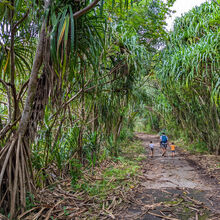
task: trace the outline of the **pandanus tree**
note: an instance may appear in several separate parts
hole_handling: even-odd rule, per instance
[[[33,29],[33,26],[29,26],[30,21],[32,17],[28,17],[29,13],[28,7],[25,3],[21,3],[17,6],[14,1],[11,2],[7,1],[1,3],[0,7],[1,11],[1,26],[0,49],[1,47],[0,66],[1,71],[0,74],[0,80],[2,89],[6,90],[7,97],[1,97],[4,104],[2,108],[2,113],[7,113],[7,122],[4,123],[2,117],[2,128],[0,132],[0,139],[3,139],[7,133],[18,121],[20,117],[20,110],[19,101],[24,94],[24,92],[26,89],[28,81],[28,74],[31,70],[32,56],[33,49],[35,45],[35,42],[31,36],[36,34],[37,30]],[[15,13],[16,8],[21,8],[20,13]]]
[[[13,0],[0,5],[7,9],[1,20],[2,30],[6,30],[1,37],[1,58],[0,62],[1,74],[1,85],[7,95],[3,102],[3,112],[8,115],[8,122],[2,124],[1,136],[3,146],[0,152],[0,205],[9,213],[11,218],[25,210],[27,192],[34,192],[34,176],[32,166],[30,145],[36,138],[40,122],[47,117],[47,121],[52,121],[46,135],[47,141],[45,149],[51,141],[50,131],[55,124],[58,128],[53,136],[55,140],[52,145],[51,152],[57,148],[57,143],[63,124],[68,126],[66,117],[68,111],[70,124],[77,123],[71,118],[72,114],[78,115],[80,122],[76,128],[77,138],[72,142],[77,143],[76,155],[79,159],[83,159],[83,135],[85,131],[85,127],[89,122],[93,122],[92,128],[94,132],[100,127],[108,134],[113,132],[115,143],[119,135],[127,104],[130,91],[135,80],[135,74],[144,66],[140,64],[146,56],[144,47],[134,44],[148,37],[132,38],[131,34],[116,36],[120,28],[116,25],[114,31],[110,24],[111,20],[119,18],[118,11],[115,15],[111,10],[107,10],[110,6],[102,1],[97,0],[91,1],[52,1],[48,0],[42,1],[25,2]],[[121,1],[112,1],[111,8],[117,8],[122,14],[122,8],[134,3],[131,1]],[[164,18],[165,13],[169,11],[167,6],[165,12],[156,18],[161,22]],[[45,164],[48,163],[48,151],[45,155]],[[45,107],[47,114],[50,110],[50,117],[45,116]],[[134,34],[139,31],[139,37],[142,33],[141,29],[132,33]],[[104,126],[99,126],[100,121],[104,122]],[[159,29],[153,29],[154,35]],[[19,85],[19,76],[23,84]],[[154,15],[148,19],[155,20]],[[76,103],[71,102],[79,97]],[[160,23],[161,31],[164,23]],[[75,152],[71,152],[70,158],[72,157]],[[146,6],[149,1],[144,1]],[[155,34],[154,39],[159,38]],[[18,43],[22,40],[22,46]],[[110,12],[111,17],[107,18]],[[112,112],[109,115],[109,108]],[[13,98],[11,101],[11,93]],[[99,116],[106,115],[106,117]]]
[[[172,120],[178,124],[186,135],[192,140],[199,142],[205,143],[209,150],[218,154],[220,153],[220,123],[219,94],[220,88],[219,84],[220,56],[219,22],[220,6],[213,1],[212,3],[205,3],[200,6],[195,8],[180,18],[176,19],[174,26],[174,30],[170,33],[169,39],[166,47],[162,53],[162,61],[158,69],[158,77],[161,84],[161,88],[169,106],[170,110],[167,115],[173,115]]]
[[[10,208],[10,215],[12,219],[15,214],[15,210],[19,210],[23,211],[26,205],[26,193],[27,191],[31,192],[33,188],[30,157],[30,147],[29,149],[30,140],[34,138],[37,122],[41,120],[43,116],[45,105],[47,103],[49,91],[53,93],[55,88],[52,88],[53,83],[60,85],[64,76],[67,56],[67,49],[68,35],[69,29],[65,27],[70,19],[72,23],[78,18],[93,8],[100,1],[96,0],[94,1],[81,10],[82,5],[79,5],[77,11],[71,11],[74,4],[78,4],[78,2],[73,3],[68,10],[68,16],[65,14],[61,17],[57,15],[59,8],[53,7],[53,3],[45,0],[44,5],[39,5],[39,8],[43,8],[43,13],[39,36],[39,40],[36,47],[36,51],[29,79],[27,95],[23,111],[18,129],[13,134],[2,149],[0,153],[1,163],[0,183],[1,195],[1,206]],[[14,85],[15,72],[14,57],[15,59],[14,42],[15,32],[18,27],[28,15],[29,11],[28,10],[19,21],[14,24],[14,17],[16,12],[15,7],[17,2],[12,1],[8,9],[11,15],[10,32],[10,59],[11,69],[10,67],[11,82],[10,86],[12,87],[13,97],[16,97]],[[58,68],[53,68],[51,53],[50,47],[54,46],[50,39],[50,34],[52,34],[55,33],[57,41],[57,52]],[[15,111],[13,121],[16,121],[17,117],[17,104],[15,99],[14,101],[14,107]],[[17,14],[21,14],[21,11],[17,11]],[[2,82],[5,87],[5,83],[2,80]],[[26,5],[27,8],[32,6]],[[54,24],[54,19],[57,24]],[[38,77],[39,73],[42,76]]]

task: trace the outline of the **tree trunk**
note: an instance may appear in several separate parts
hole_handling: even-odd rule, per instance
[[[81,162],[83,162],[83,135],[84,131],[85,115],[85,91],[84,93],[85,89],[85,69],[82,69],[82,79],[81,84],[82,82],[81,90],[82,88],[81,101],[81,124],[79,133],[78,142],[78,155]]]
[[[17,133],[16,133],[0,152],[0,192],[1,190],[0,200],[2,202],[6,212],[10,211],[10,220],[21,211],[24,211],[26,204],[26,192],[31,191],[32,187],[31,188],[32,170],[30,160],[30,151],[27,140],[25,140],[25,135],[29,121],[30,121],[32,106],[36,94],[37,82],[38,84],[37,77],[38,71],[42,64],[42,60],[43,50],[45,35],[45,22],[43,22],[42,28],[32,69],[29,83],[27,97],[24,109],[19,126]],[[9,201],[4,200],[8,197]],[[2,208],[2,203],[0,205]]]
[[[7,144],[1,149],[0,154],[0,207],[4,207],[4,210],[7,214],[10,210],[10,219],[12,219],[22,211],[24,211],[26,204],[26,193],[32,191],[32,185],[33,175],[30,158],[29,138],[28,133],[29,131],[28,126],[31,121],[32,114],[34,109],[35,103],[36,94],[38,86],[38,73],[41,66],[42,66],[44,50],[48,50],[48,45],[46,39],[46,21],[43,21],[36,52],[33,64],[28,86],[27,97],[25,103],[24,110],[22,114],[19,126],[17,132],[11,138]],[[97,4],[99,0],[95,0],[82,10],[74,14],[74,18],[77,18],[87,12],[91,9]],[[13,85],[14,79],[14,56],[12,53],[11,58],[11,65],[13,65],[11,76],[11,81]],[[51,0],[45,0],[45,10],[47,10]],[[12,49],[13,51],[13,43],[14,39],[12,37]],[[14,118],[17,118],[17,114],[15,111]],[[15,107],[18,104],[14,104]]]

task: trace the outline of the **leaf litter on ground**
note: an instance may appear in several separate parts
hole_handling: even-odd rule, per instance
[[[138,143],[132,143],[132,146],[125,155],[115,158],[111,158],[102,162],[97,166],[90,169],[86,169],[82,170],[82,176],[75,185],[72,184],[71,179],[68,175],[62,176],[66,179],[57,180],[42,189],[38,189],[35,196],[35,201],[31,209],[21,214],[18,219],[94,219],[116,219],[127,206],[126,204],[134,202],[133,190],[138,184],[140,176],[140,164],[143,159],[143,153],[145,149]],[[57,173],[55,170],[53,173]]]

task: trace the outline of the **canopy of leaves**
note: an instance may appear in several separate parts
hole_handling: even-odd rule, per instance
[[[169,41],[166,48],[163,52],[163,60],[160,67],[159,75],[164,82],[165,83],[172,83],[176,80],[187,87],[194,84],[201,84],[205,90],[209,90],[212,97],[216,103],[220,101],[220,83],[219,79],[220,63],[220,7],[215,3],[205,3],[201,6],[195,8],[185,15],[175,21],[174,31],[170,33]]]
[[[169,12],[169,7],[172,1],[165,4],[161,0],[137,1],[118,0],[106,1],[75,1],[66,0],[44,1],[40,0],[30,1],[11,0],[0,2],[1,19],[0,24],[0,130],[1,143],[0,156],[0,190],[4,198],[0,197],[0,205],[5,213],[10,213],[11,219],[26,209],[26,193],[33,190],[33,185],[40,187],[57,180],[65,173],[71,175],[73,184],[80,175],[80,170],[83,165],[89,167],[95,165],[100,160],[110,155],[117,156],[119,151],[119,143],[129,135],[134,119],[133,104],[136,98],[133,94],[136,88],[135,84],[148,74],[158,40],[165,37],[164,26],[165,14]],[[50,167],[54,165],[59,174],[51,178]],[[81,16],[75,16],[78,11],[82,11],[92,4],[92,7]],[[140,24],[139,28],[136,19]]]
[[[204,143],[212,151],[214,151],[218,154],[220,150],[219,140],[220,134],[219,120],[220,116],[220,111],[219,107],[220,101],[220,38],[220,7],[214,2],[210,3],[206,2],[199,7],[196,7],[182,17],[176,19],[173,31],[170,32],[168,41],[166,46],[161,53],[161,60],[159,64],[157,74],[158,79],[161,85],[161,90],[165,99],[169,106],[169,111],[164,114],[166,119],[174,126],[174,124],[180,126],[182,131],[192,140]]]

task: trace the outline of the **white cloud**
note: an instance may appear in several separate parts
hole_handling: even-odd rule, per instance
[[[173,14],[172,15],[172,16],[168,18],[167,18],[166,22],[168,23],[167,28],[169,30],[171,30],[173,26],[174,19],[177,17],[179,17],[183,14],[187,12],[193,8],[193,7],[198,6],[207,1],[208,0],[176,0],[176,1],[171,9],[171,10],[175,10],[177,12]]]

